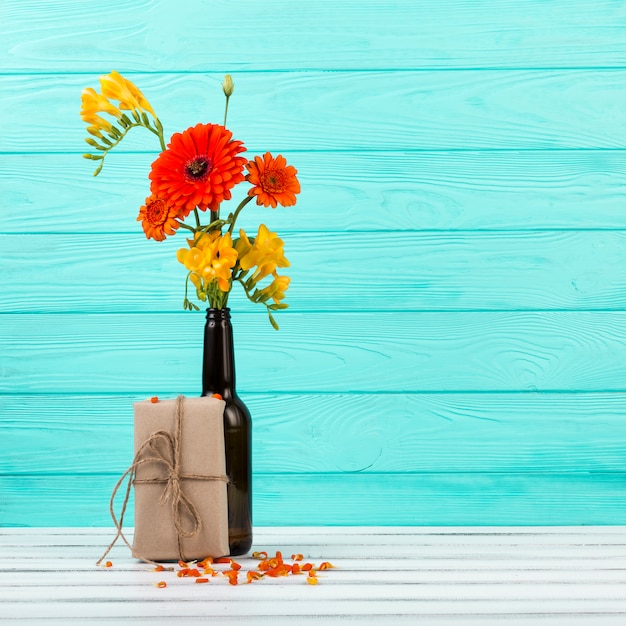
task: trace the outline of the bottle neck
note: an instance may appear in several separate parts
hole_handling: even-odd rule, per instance
[[[229,308],[218,309],[208,308],[207,313],[204,334],[203,369],[202,378],[202,396],[208,396],[218,392],[225,400],[236,397],[235,386],[235,369],[233,335]]]

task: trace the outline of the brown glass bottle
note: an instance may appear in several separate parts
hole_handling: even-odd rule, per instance
[[[208,396],[219,392],[226,404],[224,414],[224,427],[226,462],[226,470],[229,480],[227,490],[228,496],[229,538],[230,556],[244,555],[250,550],[252,543],[251,419],[248,409],[237,395],[235,389],[235,371],[233,333],[229,308],[220,309],[208,308],[205,326],[202,383],[202,396]]]

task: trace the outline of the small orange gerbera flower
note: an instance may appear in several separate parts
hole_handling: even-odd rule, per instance
[[[151,238],[160,241],[164,241],[167,235],[173,235],[179,227],[179,223],[176,218],[178,217],[178,209],[169,205],[165,200],[154,194],[146,198],[145,205],[141,207],[137,221],[142,221],[142,226],[147,238]]]
[[[243,169],[247,159],[235,155],[246,150],[241,141],[232,140],[232,133],[221,125],[213,124],[198,124],[180,133],[174,133],[168,146],[153,163],[149,177],[151,181],[151,191],[165,199],[179,210],[179,218],[184,218],[195,208],[216,211],[222,201],[231,199],[231,188],[244,180]]]
[[[256,198],[257,204],[276,208],[278,204],[282,206],[293,206],[296,202],[296,196],[300,191],[300,184],[296,176],[297,170],[292,166],[288,166],[284,157],[280,154],[275,158],[267,151],[262,157],[256,156],[253,161],[249,161],[246,166],[248,173],[245,179],[254,186],[249,190],[248,195]]]

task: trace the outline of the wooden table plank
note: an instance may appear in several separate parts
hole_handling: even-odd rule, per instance
[[[198,585],[171,572],[154,572],[152,567],[132,559],[124,546],[116,546],[111,554],[112,569],[97,568],[94,563],[111,536],[110,528],[0,528],[0,622],[23,624],[110,623],[175,623],[184,618],[211,618],[212,623],[245,624],[307,623],[409,624],[414,623],[453,626],[468,624],[523,624],[566,626],[626,623],[626,527],[415,527],[274,527],[256,529],[254,549],[281,550],[286,556],[301,551],[309,561],[331,560],[337,568],[319,573],[320,584],[311,588],[302,576],[263,580],[252,585],[230,586],[224,578],[211,579],[210,585]],[[239,558],[244,571],[257,567],[255,559]],[[164,579],[168,586],[159,590],[154,584]]]

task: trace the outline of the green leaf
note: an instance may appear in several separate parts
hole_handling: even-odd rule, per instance
[[[268,314],[270,322],[274,329],[278,331],[279,329],[279,327],[276,321],[269,310],[268,309]]]

